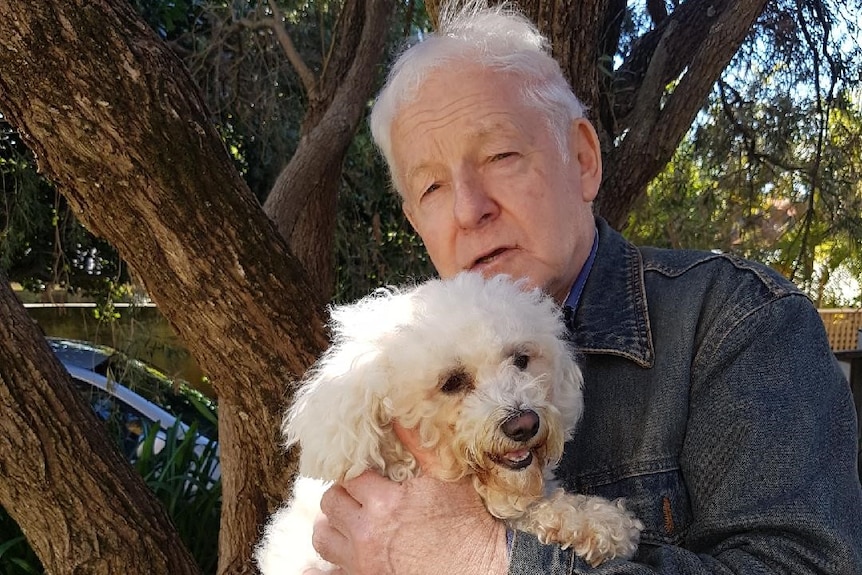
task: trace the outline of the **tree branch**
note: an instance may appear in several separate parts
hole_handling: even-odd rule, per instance
[[[615,73],[612,99],[614,108],[613,115],[618,123],[616,135],[634,125],[626,120],[631,110],[642,96],[641,87],[649,65],[660,42],[664,43],[667,61],[663,67],[663,76],[658,79],[662,86],[671,82],[690,66],[693,58],[703,44],[708,41],[711,31],[722,14],[732,11],[737,11],[745,7],[733,0],[690,0],[683,3],[651,31],[640,38],[624,62]],[[669,27],[675,27],[671,34],[666,34]],[[753,3],[747,0],[741,4],[747,5]],[[765,3],[757,0],[761,5]]]
[[[278,6],[276,0],[268,0],[268,4],[273,13],[273,17],[263,19],[262,22],[271,28],[275,35],[279,44],[284,52],[288,60],[295,69],[305,88],[309,99],[317,98],[318,80],[314,73],[308,68],[291,39],[284,24],[284,19]]]
[[[394,2],[387,0],[364,1],[350,0],[344,4],[340,18],[345,18],[338,31],[355,36],[358,28],[362,34],[356,39],[339,34],[339,41],[347,43],[339,46],[338,59],[327,61],[325,77],[321,81],[320,100],[312,102],[303,122],[303,135],[294,156],[279,176],[263,207],[305,266],[319,294],[325,301],[331,292],[333,283],[331,260],[331,250],[334,221],[325,220],[323,214],[334,213],[341,163],[365,110],[377,81],[375,70],[383,54],[390,17],[394,11]],[[309,186],[296,186],[302,175],[315,183]]]
[[[744,40],[752,24],[763,10],[766,0],[747,0],[733,3],[712,1],[707,6],[699,1],[687,2],[665,20],[663,25],[649,34],[650,54],[657,62],[651,62],[638,72],[636,92],[624,107],[617,107],[620,127],[624,134],[618,146],[610,152],[603,184],[604,190],[629,189],[626,197],[599,195],[595,208],[615,227],[622,228],[634,202],[642,195],[647,185],[669,161],[711,89]],[[654,109],[647,111],[641,101],[647,101]],[[625,109],[627,115],[619,115]],[[663,55],[656,54],[660,49]]]

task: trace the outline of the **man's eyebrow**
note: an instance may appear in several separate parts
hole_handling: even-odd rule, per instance
[[[423,163],[416,166],[412,167],[405,173],[404,178],[404,182],[409,182],[418,177],[430,172],[434,171],[430,163]]]
[[[482,144],[493,138],[501,136],[506,137],[517,137],[522,134],[515,126],[507,122],[495,122],[482,125],[465,132],[465,139]],[[424,162],[408,169],[403,176],[404,182],[409,182],[416,177],[435,172],[436,168],[433,166],[433,162]]]
[[[515,126],[508,122],[495,122],[491,124],[481,126],[475,130],[470,135],[471,138],[482,141],[486,140],[492,137],[501,136],[517,136],[520,132]]]

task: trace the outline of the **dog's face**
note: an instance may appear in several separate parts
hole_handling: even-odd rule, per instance
[[[564,328],[556,304],[536,291],[526,292],[503,276],[486,281],[476,274],[463,274],[446,281],[434,280],[405,292],[370,297],[352,305],[333,309],[334,343],[306,378],[284,425],[288,443],[299,442],[303,449],[300,473],[336,481],[373,467],[395,478],[413,472],[415,463],[390,430],[395,419],[405,428],[417,428],[424,444],[438,451],[442,478],[451,479],[472,475],[483,491],[515,493],[533,497],[541,495],[545,470],[558,462],[564,443],[582,413],[581,375],[563,338]]]

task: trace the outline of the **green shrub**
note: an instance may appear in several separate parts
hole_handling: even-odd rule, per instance
[[[28,544],[17,523],[0,506],[0,572],[4,575],[34,575],[43,573],[44,571],[39,560]]]
[[[216,443],[212,441],[203,446],[195,442],[197,424],[192,424],[182,439],[179,426],[175,425],[165,433],[165,446],[158,453],[154,453],[156,433],[146,433],[146,440],[141,444],[140,455],[134,462],[135,467],[146,483],[165,507],[186,546],[195,558],[203,573],[215,573],[218,559],[218,541],[222,495],[220,476],[214,480],[212,474],[219,462]]]

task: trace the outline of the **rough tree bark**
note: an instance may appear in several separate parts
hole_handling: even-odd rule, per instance
[[[117,248],[213,382],[219,401],[224,503],[220,544],[220,573],[252,573],[251,552],[264,517],[285,494],[295,463],[278,450],[276,433],[292,379],[302,372],[325,343],[322,311],[308,285],[304,272],[235,170],[185,69],[124,0],[48,0],[38,3],[0,2],[0,106],[37,156],[40,168],[56,183],[82,222]],[[126,517],[108,509],[96,514],[78,505],[50,509],[55,522],[44,523],[47,501],[34,490],[21,490],[3,473],[0,500],[27,533],[61,541],[94,525],[107,533],[121,528]],[[109,457],[100,444],[89,441],[70,451],[66,442],[56,444],[56,460],[70,464]],[[31,460],[6,441],[0,444],[0,467],[17,458],[36,467],[43,465],[37,452]],[[101,565],[113,547],[82,546],[78,560]],[[52,407],[78,427],[91,424],[79,411],[55,402]],[[128,474],[108,485],[120,491],[139,493],[138,481]],[[129,563],[126,572],[183,573],[183,565],[149,571],[147,563]],[[92,488],[102,477],[71,474],[60,480]],[[55,373],[45,375],[46,388],[58,393],[66,382]],[[48,350],[29,347],[34,363],[49,364]],[[154,515],[148,530],[171,531],[163,515]],[[8,362],[0,364],[4,382],[18,377]],[[50,550],[39,548],[40,557],[47,562],[55,561]],[[300,173],[292,184],[298,187],[312,186]],[[57,565],[54,573],[71,573],[71,563]],[[7,337],[0,347],[17,348]]]
[[[197,574],[199,570],[173,529],[161,504],[140,480],[109,440],[102,425],[74,390],[67,373],[50,351],[42,334],[15,297],[6,278],[0,274],[0,385],[0,491],[0,501],[19,521],[31,545],[49,573],[124,573],[134,566],[136,572],[171,575]]]

